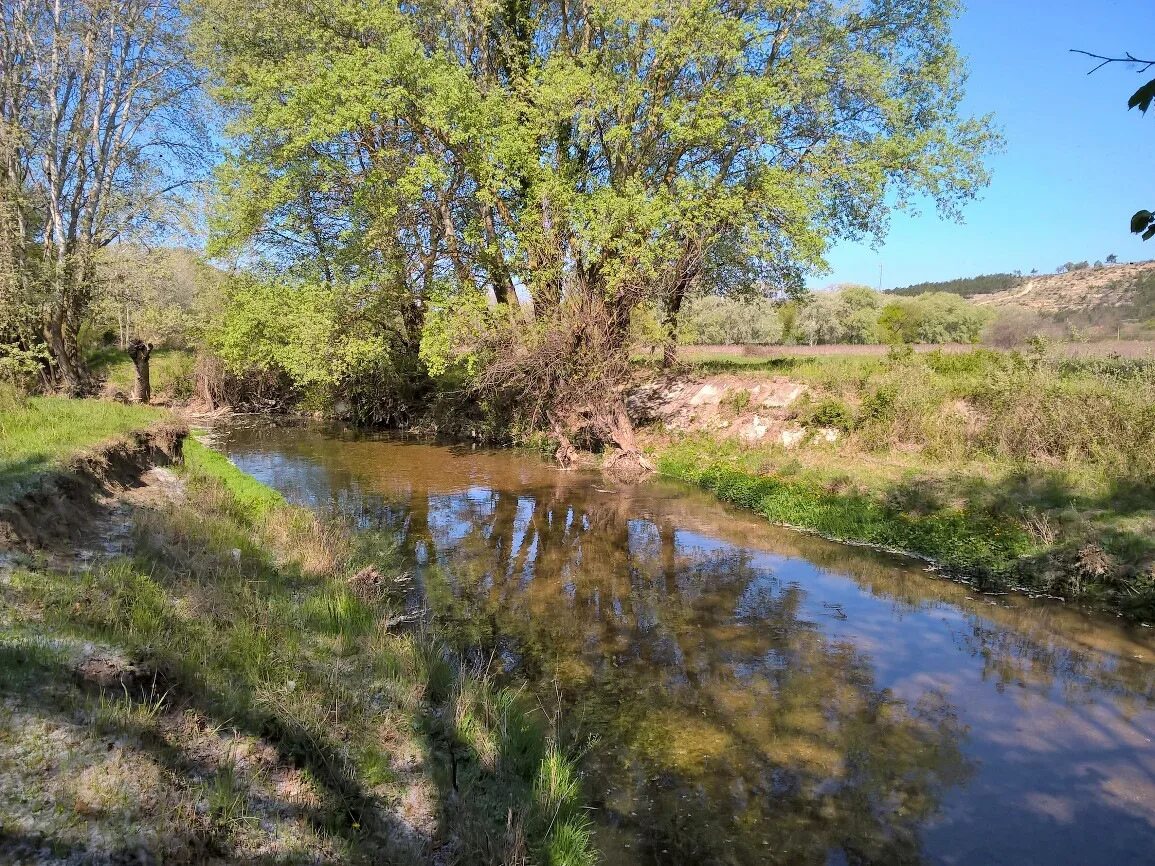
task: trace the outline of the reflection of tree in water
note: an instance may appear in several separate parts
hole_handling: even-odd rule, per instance
[[[932,696],[910,708],[873,686],[870,664],[852,646],[827,642],[818,626],[799,617],[803,590],[784,586],[751,565],[748,553],[731,547],[708,553],[684,548],[672,527],[634,518],[629,495],[579,500],[572,491],[559,487],[478,496],[454,495],[413,503],[437,513],[420,520],[434,535],[442,577],[427,583],[434,608],[458,623],[464,640],[484,643],[495,629],[511,640],[525,670],[558,682],[584,727],[601,738],[590,760],[602,812],[642,837],[650,857],[660,862],[824,862],[829,849],[842,849],[851,862],[906,862],[918,860],[917,826],[933,813],[942,790],[967,771],[959,747],[961,728],[948,704]],[[464,533],[452,546],[436,537],[438,526],[448,538]]]
[[[900,862],[918,859],[917,828],[932,813],[943,789],[966,774],[959,724],[946,701],[931,693],[914,706],[894,700],[875,684],[869,659],[804,619],[817,600],[753,564],[744,549],[762,549],[829,569],[892,606],[896,629],[908,614],[933,614],[936,632],[948,627],[957,648],[980,659],[982,675],[997,687],[1013,685],[1016,702],[1062,703],[1064,731],[1078,725],[1086,738],[1118,738],[1094,708],[1106,699],[1125,714],[1155,704],[1155,669],[1139,657],[1150,645],[1064,607],[1049,607],[1007,597],[994,607],[963,585],[927,579],[919,570],[892,559],[772,528],[756,517],[710,505],[681,489],[651,485],[611,496],[596,494],[580,476],[533,471],[533,463],[509,455],[469,459],[478,487],[460,492],[462,469],[437,449],[417,447],[350,450],[343,444],[293,437],[254,452],[257,474],[313,506],[350,516],[360,527],[388,526],[434,562],[426,582],[432,608],[456,625],[464,645],[481,647],[483,658],[516,663],[529,678],[560,683],[570,723],[603,736],[588,760],[601,813],[620,826],[621,836],[608,829],[607,854],[643,837],[642,862],[823,862],[827,851],[840,848],[848,862]],[[1097,820],[1124,814],[1103,799],[1101,777],[1079,777],[1067,792]],[[988,739],[987,724],[971,745],[1017,754],[1018,746]],[[1006,804],[1037,825],[1031,804]],[[690,532],[712,551],[689,548]],[[490,484],[515,492],[493,494]]]

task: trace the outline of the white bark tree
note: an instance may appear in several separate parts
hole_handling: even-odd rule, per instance
[[[0,7],[0,228],[0,269],[7,299],[30,313],[49,356],[48,379],[71,392],[83,391],[86,376],[77,338],[94,300],[96,250],[158,225],[204,151],[205,132],[197,110],[199,85],[196,67],[190,62],[180,5],[172,0],[4,0]]]

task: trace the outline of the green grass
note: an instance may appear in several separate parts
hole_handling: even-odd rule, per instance
[[[196,355],[192,350],[159,348],[150,355],[150,383],[154,396],[174,400],[186,399],[194,394]],[[104,378],[106,388],[130,395],[135,384],[135,369],[132,362],[122,350],[104,351],[90,359],[95,374]]]
[[[888,357],[789,358],[772,361],[763,370],[807,384],[808,394],[791,408],[787,422],[812,430],[834,427],[842,433],[837,444],[786,449],[778,445],[739,446],[703,436],[655,439],[661,471],[714,491],[720,498],[753,509],[775,522],[802,527],[837,539],[874,544],[918,554],[992,589],[1013,585],[1102,605],[1143,620],[1155,617],[1155,409],[1155,362],[1120,358],[1083,359],[1051,358],[1043,351],[1005,353],[979,349],[972,352],[914,354],[895,352]]]
[[[236,467],[224,455],[205,446],[194,437],[189,437],[184,444],[184,462],[189,473],[195,477],[212,477],[229,492],[234,513],[250,524],[266,516],[274,509],[285,504],[284,498],[276,491],[262,484]]]
[[[826,472],[775,471],[764,466],[755,468],[749,452],[733,447],[715,447],[703,441],[691,441],[672,446],[660,454],[658,464],[661,473],[701,486],[728,502],[750,508],[773,522],[808,529],[838,540],[860,542],[913,553],[930,558],[956,572],[992,578],[1005,577],[1019,558],[1037,551],[1029,534],[1021,527],[965,505],[940,504],[928,509],[900,503],[862,486],[840,484]]]
[[[387,579],[399,567],[390,537],[358,534],[289,504],[199,442],[185,443],[187,500],[136,512],[133,556],[99,564],[89,572],[17,571],[0,602],[0,663],[15,653],[44,674],[35,679],[13,677],[39,721],[11,720],[11,738],[0,710],[0,764],[8,740],[56,723],[30,695],[33,683],[59,693],[75,688],[68,664],[30,651],[18,630],[29,624],[52,645],[107,645],[152,672],[159,685],[143,696],[134,688],[77,698],[62,716],[87,718],[93,734],[120,743],[120,753],[139,763],[160,760],[163,791],[123,799],[145,804],[132,826],[164,833],[176,813],[192,838],[175,837],[153,852],[161,859],[196,859],[196,851],[213,850],[226,860],[424,863],[429,849],[447,845],[465,863],[532,862],[557,866],[583,866],[594,861],[574,764],[551,743],[549,722],[534,702],[466,667],[423,627],[393,627],[404,605],[405,582]],[[70,796],[61,795],[34,820],[60,826],[57,839],[83,847],[95,820],[104,839],[110,815],[74,813]],[[429,821],[418,821],[418,841],[402,845],[392,813],[401,804]],[[382,592],[358,596],[348,578],[372,565],[384,576]],[[30,794],[57,779],[52,769],[21,777],[19,797],[44,803],[46,794]],[[83,772],[105,757],[58,748],[57,766]],[[285,778],[309,792],[303,802],[285,800]],[[215,751],[210,761],[200,740],[207,736]],[[0,826],[10,819],[0,794]]]
[[[8,393],[0,395],[0,501],[20,495],[39,475],[59,468],[77,454],[120,436],[142,430],[167,416],[163,410],[146,407],[108,402],[50,397],[21,398]]]

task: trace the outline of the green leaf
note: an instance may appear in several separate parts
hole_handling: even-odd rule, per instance
[[[1146,230],[1151,223],[1155,220],[1155,214],[1148,210],[1140,210],[1133,215],[1131,219],[1130,228],[1131,232],[1137,234]]]
[[[1128,101],[1128,109],[1138,107],[1144,114],[1149,109],[1153,100],[1155,100],[1155,78],[1142,86],[1132,95]]]

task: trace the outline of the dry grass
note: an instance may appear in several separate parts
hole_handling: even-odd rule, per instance
[[[16,570],[0,595],[0,683],[7,698],[0,708],[0,860],[25,857],[47,845],[64,861],[116,859],[139,851],[167,863],[232,862],[427,863],[438,848],[464,863],[544,862],[558,828],[540,818],[533,785],[547,753],[548,724],[535,708],[462,665],[420,626],[407,631],[398,626],[407,582],[394,568],[392,539],[351,533],[281,501],[230,465],[191,443],[187,496],[137,511],[134,554],[80,573]],[[357,596],[348,580],[371,565],[378,575],[371,596]],[[583,865],[591,857],[588,831],[576,850],[582,858],[551,861]],[[87,682],[77,671],[98,672],[102,680]],[[508,826],[525,826],[526,834],[509,838]],[[98,647],[99,664],[84,659]]]

